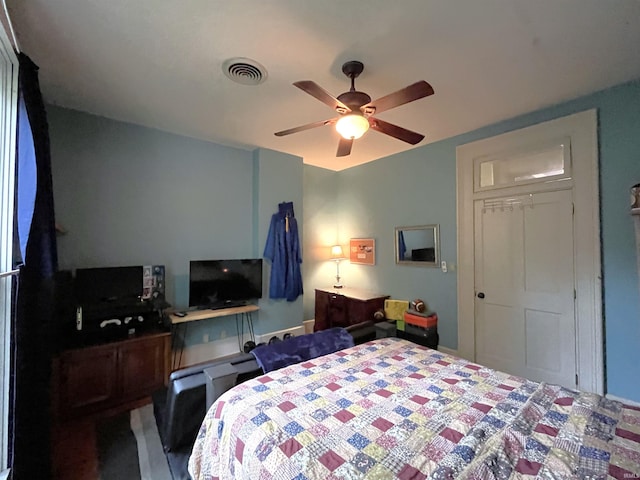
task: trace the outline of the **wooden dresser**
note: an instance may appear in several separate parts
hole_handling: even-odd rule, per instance
[[[378,310],[384,308],[384,301],[390,296],[358,289],[344,287],[339,289],[331,288],[315,289],[315,321],[314,330],[319,331],[334,327],[346,327],[367,321],[374,321],[374,313]]]

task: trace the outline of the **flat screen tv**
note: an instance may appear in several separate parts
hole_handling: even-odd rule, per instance
[[[189,288],[189,306],[201,308],[221,308],[242,305],[252,300],[262,298],[262,259],[224,259],[222,260],[204,260],[190,261]]]
[[[76,299],[79,305],[122,304],[127,304],[139,302],[143,292],[143,266],[126,266],[124,267],[86,268],[76,270],[75,281],[75,289]]]

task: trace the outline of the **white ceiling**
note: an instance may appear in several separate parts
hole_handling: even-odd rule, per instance
[[[267,148],[302,156],[305,163],[340,170],[415,147],[374,131],[355,141],[350,157],[335,158],[338,136],[330,125],[280,138],[274,132],[335,116],[330,108],[292,85],[295,80],[312,80],[336,96],[349,89],[349,82],[340,69],[345,60],[359,60],[366,66],[355,85],[375,99],[423,79],[432,85],[436,94],[380,114],[380,118],[426,135],[423,145],[640,77],[640,1],[636,0],[114,0],[6,0],[20,48],[40,66],[40,80],[45,102],[244,149]],[[232,57],[247,57],[265,65],[269,78],[259,86],[235,84],[222,73],[222,62]]]

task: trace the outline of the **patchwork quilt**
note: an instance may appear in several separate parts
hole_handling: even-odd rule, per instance
[[[287,480],[324,479],[550,479],[640,479],[640,409],[598,396],[512,376],[396,338],[384,338],[284,368],[243,383],[223,394],[210,408],[200,430],[188,466],[194,480],[215,479]]]

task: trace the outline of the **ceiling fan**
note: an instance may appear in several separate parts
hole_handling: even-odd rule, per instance
[[[376,114],[419,99],[434,94],[433,88],[425,81],[419,81],[404,88],[373,101],[369,95],[355,89],[355,79],[364,71],[364,64],[358,61],[349,61],[342,65],[342,71],[351,81],[351,87],[349,91],[341,94],[336,98],[314,82],[309,80],[295,82],[294,85],[327,105],[336,111],[339,116],[326,120],[312,123],[281,131],[275,133],[276,136],[283,136],[326,125],[336,125],[336,129],[341,136],[338,146],[336,157],[348,156],[351,152],[353,140],[359,138],[370,128],[413,145],[418,143],[424,139],[424,135],[409,130],[374,117]]]

